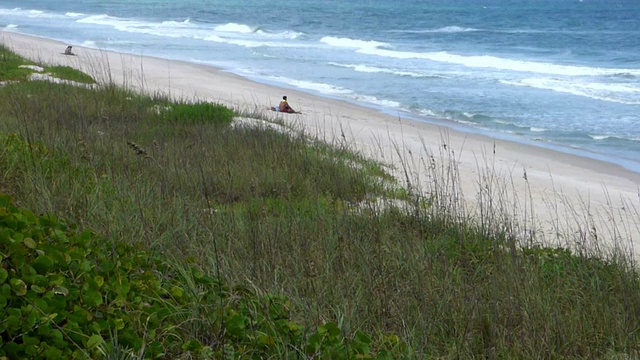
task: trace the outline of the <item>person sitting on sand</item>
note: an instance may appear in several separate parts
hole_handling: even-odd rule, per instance
[[[300,112],[296,111],[290,107],[287,100],[287,96],[283,96],[282,100],[281,101],[278,105],[272,106],[271,105],[270,110],[278,112],[292,113],[296,113],[300,114]]]
[[[283,97],[279,105],[279,109],[277,109],[281,112],[284,112],[291,113],[295,112],[289,105],[287,101],[287,96],[283,96]]]
[[[278,111],[282,112],[291,113],[295,113],[295,110],[290,107],[287,101],[287,96],[283,96],[278,108]]]
[[[64,52],[64,55],[75,55],[72,51],[72,46],[67,46],[67,47]]]

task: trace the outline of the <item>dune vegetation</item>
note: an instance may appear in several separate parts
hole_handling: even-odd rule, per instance
[[[172,99],[160,93],[141,94],[106,83],[93,89],[46,81],[27,81],[32,71],[19,65],[34,64],[0,47],[0,275],[0,358],[182,359],[470,359],[474,358],[543,359],[623,359],[639,357],[640,281],[632,254],[618,251],[571,251],[530,241],[522,243],[510,223],[480,222],[465,216],[446,191],[425,193],[400,186],[387,166],[368,160],[346,144],[326,144],[268,119],[238,120],[248,116],[220,105],[191,99]],[[87,75],[65,67],[46,67],[43,71],[69,80],[94,83]],[[455,176],[446,162],[433,170],[434,181],[454,188]]]

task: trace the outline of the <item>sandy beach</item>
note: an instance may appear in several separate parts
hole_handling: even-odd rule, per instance
[[[88,73],[101,83],[108,82],[147,92],[162,92],[177,98],[204,100],[224,104],[242,112],[261,115],[299,127],[302,131],[331,143],[346,144],[366,156],[386,164],[399,180],[425,193],[445,190],[454,198],[463,199],[468,215],[479,216],[479,208],[490,209],[490,215],[504,214],[513,218],[520,226],[515,231],[525,237],[534,232],[539,241],[573,243],[581,238],[597,238],[609,245],[618,245],[640,254],[640,175],[616,165],[528,144],[509,141],[472,132],[455,130],[444,122],[419,122],[405,117],[405,113],[387,114],[351,103],[254,82],[212,67],[183,62],[136,55],[131,55],[74,46],[75,57],[63,55],[67,44],[47,39],[0,31],[0,42],[18,54],[39,63],[50,65],[67,65]],[[283,95],[287,95],[292,107],[303,114],[280,114],[269,111],[268,107],[277,103]],[[447,177],[455,185],[441,184]],[[438,178],[433,174],[448,174]]]

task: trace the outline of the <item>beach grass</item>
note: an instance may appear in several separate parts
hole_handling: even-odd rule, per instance
[[[426,193],[401,187],[384,165],[371,162],[347,145],[328,145],[291,129],[256,125],[235,126],[234,113],[220,105],[156,95],[150,96],[109,85],[94,90],[46,82],[19,82],[0,87],[0,191],[10,194],[16,205],[38,214],[49,214],[99,235],[96,258],[103,259],[113,247],[130,246],[118,256],[128,259],[132,253],[150,254],[139,265],[166,281],[135,291],[179,326],[160,325],[177,342],[154,343],[142,324],[127,325],[125,337],[115,335],[116,325],[102,327],[87,354],[114,354],[128,344],[128,357],[163,353],[166,358],[246,358],[424,358],[613,359],[637,357],[640,325],[640,282],[632,254],[617,251],[575,252],[533,241],[522,242],[509,220],[494,209],[510,208],[503,198],[486,198],[482,221],[468,217],[455,194],[456,180],[455,164],[446,153],[433,160],[433,191]],[[3,81],[17,69],[3,62]],[[5,48],[0,56],[19,63]],[[134,267],[125,269],[135,278]],[[87,332],[84,346],[94,333]]]

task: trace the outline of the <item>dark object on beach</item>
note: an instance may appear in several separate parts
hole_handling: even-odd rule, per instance
[[[64,55],[75,55],[72,51],[72,46],[67,46],[67,47],[64,52]]]
[[[283,96],[282,100],[281,101],[278,105],[271,107],[271,110],[274,111],[288,113],[299,113],[301,112],[297,112],[289,106],[287,99],[287,96]]]

